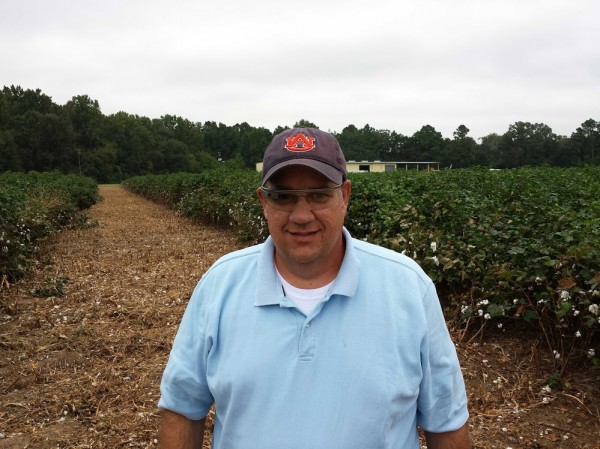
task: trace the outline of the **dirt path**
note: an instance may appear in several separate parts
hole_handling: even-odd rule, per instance
[[[235,247],[234,235],[222,231],[198,226],[166,209],[116,187],[101,187],[102,201],[89,211],[90,219],[98,221],[98,226],[80,230],[65,231],[50,241],[47,263],[32,276],[3,294],[12,310],[0,320],[0,397],[0,448],[88,448],[153,447],[158,422],[156,411],[159,381],[177,325],[186,302],[199,277],[214,260]],[[32,289],[60,289],[63,284],[64,296],[33,297]]]
[[[0,448],[87,448],[156,447],[158,385],[176,328],[190,293],[201,275],[219,256],[236,248],[233,234],[194,224],[168,210],[116,187],[105,186],[100,189],[104,200],[89,210],[89,217],[99,225],[83,229],[66,231],[45,243],[46,253],[32,275],[10,289],[1,291],[3,308],[0,313]],[[508,338],[485,343],[463,343],[458,346],[469,394],[473,444],[479,449],[536,448],[600,449],[599,371],[589,371],[571,379],[567,389],[560,392],[543,392],[544,375],[539,366],[544,363],[542,352],[534,346]]]

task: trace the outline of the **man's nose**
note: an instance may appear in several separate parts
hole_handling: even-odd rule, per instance
[[[305,195],[300,195],[297,199],[290,215],[290,220],[297,222],[307,222],[313,219],[314,216],[310,206],[306,199]]]

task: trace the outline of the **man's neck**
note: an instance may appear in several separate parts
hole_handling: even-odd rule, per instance
[[[292,285],[298,288],[311,289],[322,287],[333,281],[337,276],[345,255],[345,240],[342,236],[342,244],[340,249],[334,253],[328,261],[326,265],[321,264],[307,263],[302,264],[296,263],[291,263],[282,259],[275,248],[275,264],[279,272],[284,279]]]
[[[339,270],[323,273],[322,272],[312,275],[302,270],[298,273],[287,269],[283,264],[276,264],[277,268],[283,278],[294,287],[304,289],[313,289],[325,286],[334,280]]]

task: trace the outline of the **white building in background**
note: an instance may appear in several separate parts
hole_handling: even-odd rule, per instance
[[[386,162],[378,161],[355,161],[351,160],[346,162],[347,171],[352,173],[369,172],[387,172],[401,170],[418,170],[435,171],[439,170],[440,162],[404,162],[384,161]]]
[[[351,160],[346,162],[347,172],[352,173],[383,172],[388,172],[400,170],[416,170],[435,171],[439,170],[440,162],[417,162],[369,161],[355,161]],[[262,172],[263,163],[261,162],[256,163],[256,170]]]

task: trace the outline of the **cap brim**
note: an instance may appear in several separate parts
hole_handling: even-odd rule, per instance
[[[266,182],[277,172],[282,169],[291,166],[303,166],[308,167],[318,172],[336,184],[341,184],[343,181],[343,174],[336,168],[326,163],[312,159],[294,159],[279,163],[274,166],[267,172],[263,173],[262,182],[262,186],[265,186]]]

